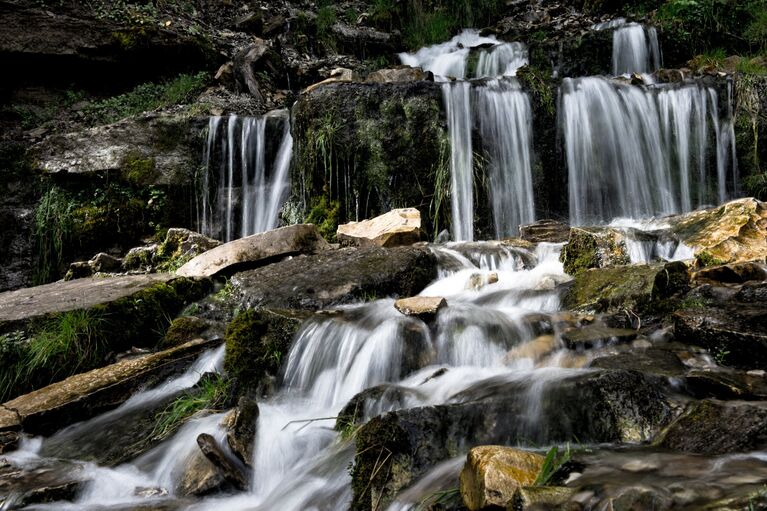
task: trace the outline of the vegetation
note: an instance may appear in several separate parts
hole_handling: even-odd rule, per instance
[[[229,394],[230,381],[221,375],[204,375],[197,386],[186,391],[157,415],[155,425],[149,436],[155,440],[163,440],[169,437],[174,433],[188,420],[197,413],[203,410],[213,410],[224,406]]]
[[[564,451],[564,452],[559,453],[559,448],[556,446],[551,447],[547,453],[535,481],[534,480],[533,486],[545,486],[549,484],[557,472],[566,464],[571,461],[572,457],[571,447],[568,443]]]

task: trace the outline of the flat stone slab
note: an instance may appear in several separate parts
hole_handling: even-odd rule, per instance
[[[202,351],[216,346],[221,341],[198,339],[169,350],[119,362],[102,368],[79,374],[16,398],[0,405],[0,431],[20,430],[37,435],[47,435],[70,424],[89,418],[117,406],[129,398],[136,390],[152,381],[159,381],[189,365]]]
[[[447,306],[446,300],[441,297],[435,297],[417,296],[413,297],[400,299],[395,302],[394,306],[402,315],[421,317],[432,317],[436,315],[439,310]]]
[[[317,253],[331,248],[313,224],[298,224],[280,228],[246,237],[223,244],[192,259],[176,271],[176,275],[188,277],[209,277],[224,273],[231,274],[235,272],[250,269],[273,262],[277,258],[284,257],[289,255]]]
[[[103,278],[87,278],[56,282],[49,284],[2,293],[0,293],[0,331],[4,322],[12,322],[23,321],[48,314],[89,308],[121,299],[160,283],[168,282],[176,278],[173,274],[158,273],[156,274],[134,275]]]

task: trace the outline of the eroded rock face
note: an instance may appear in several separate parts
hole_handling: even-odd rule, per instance
[[[543,456],[533,453],[513,448],[500,446],[479,446],[470,450],[465,464],[460,476],[460,489],[464,504],[471,511],[475,511],[489,507],[496,506],[504,508],[512,499],[517,489],[534,483],[544,461]]]
[[[0,405],[0,431],[23,429],[27,434],[46,435],[75,422],[80,421],[117,406],[129,398],[132,393],[150,381],[161,381],[190,363],[205,349],[213,347],[215,342],[200,339],[166,351],[135,359],[126,360],[106,367],[73,376]]]
[[[437,259],[427,248],[411,247],[377,248],[348,248],[322,252],[314,255],[297,257],[254,270],[240,273],[231,278],[243,308],[262,306],[288,309],[313,310],[378,298],[416,295],[437,277]]]
[[[236,271],[262,265],[272,261],[276,258],[297,254],[316,253],[326,250],[330,247],[313,224],[297,224],[238,239],[216,247],[194,258],[177,270],[176,275],[191,277],[207,277],[225,273],[231,274]]]
[[[716,208],[694,212],[669,219],[672,233],[693,249],[698,260],[707,265],[713,262],[720,264],[741,261],[764,260],[767,255],[767,204],[752,198],[733,200]]]
[[[657,445],[679,451],[703,454],[721,454],[733,452],[744,452],[762,450],[767,446],[767,408],[764,403],[726,402],[710,400],[692,402],[680,417],[674,420],[663,433]]]
[[[421,219],[419,210],[412,208],[396,209],[372,219],[340,225],[337,231],[337,239],[342,245],[351,246],[374,246],[391,247],[412,244],[422,240],[424,236],[421,230]]]

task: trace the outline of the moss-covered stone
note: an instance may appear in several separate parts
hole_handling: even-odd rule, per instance
[[[242,393],[256,392],[260,394],[268,392],[273,382],[277,377],[290,348],[294,336],[307,314],[294,311],[274,309],[250,309],[239,313],[228,326],[225,337],[226,343],[226,352],[224,366],[229,376],[236,379]]]
[[[565,272],[572,275],[591,268],[600,268],[612,266],[626,265],[631,262],[627,250],[624,233],[615,229],[607,228],[572,228],[570,232],[569,241],[563,248],[560,259],[563,263]]]
[[[201,336],[210,326],[209,322],[201,318],[194,316],[180,316],[171,323],[161,343],[161,347],[165,349],[182,344]]]
[[[139,186],[144,186],[152,183],[157,179],[158,175],[156,170],[154,157],[142,157],[142,155],[135,153],[129,153],[123,159],[121,167],[124,179],[129,183]]]

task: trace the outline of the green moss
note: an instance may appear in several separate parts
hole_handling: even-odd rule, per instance
[[[695,257],[698,267],[716,266],[724,264],[727,262],[717,258],[707,251],[702,251],[695,255],[697,256]]]
[[[257,391],[269,385],[269,379],[277,376],[283,361],[289,351],[293,337],[298,329],[305,315],[290,311],[262,310],[249,309],[238,314],[227,328],[225,336],[226,348],[224,367],[230,377],[235,378],[245,391]]]
[[[180,316],[171,323],[160,345],[161,349],[165,349],[183,344],[196,338],[203,334],[210,326],[208,322],[200,318],[193,316]]]
[[[151,157],[145,158],[138,154],[132,153],[125,156],[122,162],[121,167],[124,179],[131,184],[139,186],[148,185],[154,182],[157,178],[158,174],[155,167],[155,160]]]
[[[338,200],[328,200],[323,194],[319,199],[315,199],[306,219],[306,223],[310,223],[316,225],[319,231],[325,239],[331,242],[335,242],[336,238],[336,233],[339,221],[339,210],[340,206]]]

